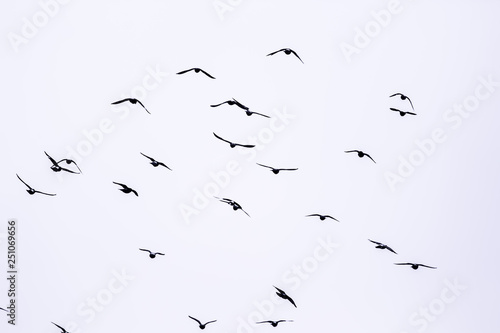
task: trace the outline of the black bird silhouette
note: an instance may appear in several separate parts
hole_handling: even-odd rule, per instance
[[[57,194],[51,194],[43,192],[36,190],[29,185],[21,179],[19,175],[16,174],[17,178],[24,184],[28,187],[28,190],[25,190],[31,195],[37,193],[50,196],[54,196]]]
[[[190,318],[195,321],[199,324],[199,328],[203,330],[204,329],[205,329],[208,324],[216,322],[218,320],[215,320],[209,321],[203,324],[204,323],[202,323],[197,319],[191,316],[187,316]]]
[[[266,56],[271,56],[279,52],[283,52],[287,55],[289,55],[293,53],[302,63],[304,63],[301,59],[296,52],[289,48],[285,48],[271,53]]]
[[[177,75],[181,75],[194,70],[196,72],[194,73],[199,73],[200,71],[207,76],[212,79],[216,79],[205,71],[200,68],[192,68],[187,70],[186,70],[176,73]]]
[[[146,155],[141,152],[140,154],[149,159],[152,162],[149,164],[153,165],[153,167],[163,166],[168,169],[171,170],[169,167],[162,162],[157,161],[153,158]]]
[[[290,302],[297,308],[296,304],[295,303],[291,297],[287,295],[284,291],[280,289],[275,286],[274,287],[279,291],[275,293],[281,298],[289,301]]]
[[[120,100],[112,103],[110,103],[114,105],[119,104],[125,102],[130,102],[130,103],[135,105],[135,104],[139,103],[145,110],[147,112],[150,114],[151,114],[147,109],[142,102],[137,99],[133,98],[127,98]]]
[[[77,168],[79,171],[79,173],[82,173],[81,169],[79,167],[75,161],[70,159],[63,159],[57,162],[58,164],[64,162],[69,165],[70,164],[74,164]]]
[[[222,138],[216,134],[214,133],[213,133],[216,138],[225,142],[229,143],[231,148],[236,148],[234,147],[238,146],[246,148],[252,148],[256,146],[254,145],[247,145],[235,143],[232,142]]]
[[[409,97],[401,93],[396,93],[388,97],[400,96],[401,100],[407,100],[409,101],[412,108],[414,111],[414,108],[412,102]]]
[[[239,209],[243,211],[246,215],[250,217],[250,215],[244,210],[243,210],[242,206],[233,200],[225,198],[221,198],[215,197],[217,199],[222,202],[229,204],[233,209],[235,211]]]
[[[67,330],[62,327],[58,325],[53,322],[50,322],[53,324],[61,330],[61,333],[69,333]]]
[[[256,322],[256,324],[268,323],[272,325],[270,326],[277,327],[279,323],[284,322],[293,322],[293,320],[279,320],[277,321],[266,321]]]
[[[233,98],[234,99],[230,100],[217,104],[213,105],[209,105],[212,107],[216,107],[220,106],[224,104],[233,105],[235,105],[239,107],[244,110],[248,110],[249,108],[239,102]]]
[[[321,221],[323,221],[327,218],[333,219],[334,220],[338,222],[340,222],[340,221],[333,217],[329,215],[313,214],[309,214],[311,215],[306,215],[306,217],[319,217]]]
[[[122,187],[122,188],[118,190],[122,191],[122,192],[127,194],[132,192],[133,193],[137,196],[138,196],[138,193],[133,189],[124,184],[119,183],[115,182],[113,182],[113,183]]]
[[[299,169],[297,168],[279,168],[275,168],[258,163],[255,163],[258,165],[267,168],[271,169],[271,170],[274,174],[278,174],[281,171],[295,171]]]
[[[395,265],[407,265],[411,266],[412,269],[417,270],[420,266],[432,269],[437,269],[437,267],[434,267],[422,264],[410,263],[395,263]]]
[[[399,112],[400,116],[405,116],[407,114],[413,115],[417,115],[416,113],[412,112],[407,112],[394,108],[390,108],[391,111]]]
[[[164,255],[164,253],[157,252],[153,252],[147,249],[143,249],[141,248],[138,250],[149,252],[149,257],[153,259],[154,257],[155,259],[156,255]]]
[[[59,164],[62,160],[58,162],[54,161],[56,160],[54,159],[44,151],[44,152],[49,159],[52,163],[53,165],[49,168],[55,172],[65,171],[71,173],[78,174],[77,172],[61,167]]]
[[[394,253],[395,254],[397,254],[393,249],[386,245],[382,243],[378,242],[377,242],[369,239],[367,239],[371,242],[377,245],[376,248],[379,249],[386,249]]]
[[[270,118],[270,116],[260,113],[252,111],[251,111],[248,109],[246,109],[245,112],[247,116],[250,116],[254,114],[259,115],[266,118]]]
[[[374,163],[376,163],[370,155],[359,150],[352,150],[348,151],[345,151],[345,153],[349,153],[356,152],[358,156],[359,157],[361,158],[365,156],[369,157]]]

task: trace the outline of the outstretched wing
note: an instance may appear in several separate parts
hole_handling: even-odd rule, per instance
[[[56,196],[56,194],[51,194],[43,192],[36,190],[35,191],[35,192],[41,194],[49,196]]]
[[[401,93],[396,93],[394,94],[389,96],[389,97],[400,96],[405,96]]]
[[[65,329],[57,324],[53,323],[55,322],[50,322],[53,324],[57,327],[63,331],[61,332],[67,332]]]
[[[227,103],[229,102],[227,101],[217,104],[213,105],[209,105],[212,107],[217,107]]]
[[[172,171],[172,169],[170,168],[162,162],[158,162],[159,165],[163,166],[168,169]]]
[[[375,244],[380,245],[384,245],[382,243],[378,242],[368,239],[369,241]]]
[[[271,56],[279,52],[285,51],[287,49],[281,49],[277,51],[275,51],[273,52],[268,54],[267,56]]]
[[[256,112],[250,112],[253,114],[259,115],[266,118],[270,118],[270,116],[260,113]]]
[[[304,65],[304,62],[302,60],[294,50],[291,50],[291,51]]]
[[[345,151],[345,153],[350,153],[354,152],[359,153],[359,151],[357,150],[348,150],[350,151]]]
[[[364,155],[368,157],[375,163],[376,163],[370,155],[365,153]]]
[[[148,114],[151,114],[144,105],[141,101],[137,100],[138,103],[144,108],[147,113],[148,111]]]
[[[155,161],[153,158],[146,155],[141,152],[140,153],[140,154],[152,161]]]
[[[49,159],[53,164],[55,166],[59,166],[57,162],[49,155],[44,151],[44,152]]]
[[[128,186],[127,185],[115,182],[113,182],[113,183],[123,187],[124,188],[128,188]]]
[[[119,104],[125,102],[130,102],[131,99],[130,98],[126,98],[115,102],[110,103],[114,105]]]
[[[140,248],[139,250],[149,252],[150,254],[153,253],[149,250]]]
[[[184,74],[188,72],[193,70],[195,68],[191,68],[191,69],[186,70],[176,73],[178,75]]]
[[[203,73],[204,73],[204,74],[212,79],[215,79],[215,77],[214,77],[202,69],[199,70]]]
[[[225,139],[224,139],[216,134],[216,133],[213,132],[214,136],[220,140],[221,140],[228,143],[232,144],[233,143],[229,141]]]
[[[258,163],[255,163],[258,165],[266,168],[273,169],[275,169],[269,166]]]
[[[18,174],[16,174],[17,178],[30,189],[34,189],[30,186],[19,177]]]
[[[246,148],[253,148],[256,146],[254,145],[239,144],[235,143],[237,144],[234,145],[239,146]]]
[[[419,264],[419,266],[420,266],[432,269],[437,269],[437,267],[434,267],[422,264]]]
[[[191,316],[187,316],[190,318],[195,321],[200,325],[202,325],[202,323],[197,319]]]

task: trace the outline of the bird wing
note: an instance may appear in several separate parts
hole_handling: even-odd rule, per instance
[[[115,182],[113,182],[113,183],[123,187],[125,189],[129,187],[127,185]]]
[[[285,51],[287,49],[281,49],[277,51],[275,51],[273,52],[268,54],[267,56],[270,56],[275,54],[279,52]]]
[[[418,115],[416,113],[412,112],[405,112],[408,114],[413,115]]]
[[[259,163],[256,163],[257,165],[271,169],[275,169],[269,166],[264,165]]]
[[[197,319],[191,316],[187,316],[190,318],[195,321],[200,325],[202,325],[202,323]]]
[[[144,251],[151,253],[153,253],[149,250],[140,248],[139,250]]]
[[[291,50],[291,51],[304,65],[304,62],[302,60],[294,50]]]
[[[277,170],[284,171],[295,171],[299,169],[297,168],[282,168]]]
[[[420,266],[432,269],[437,269],[437,267],[434,267],[422,264],[417,264]]]
[[[138,194],[136,190],[132,189],[130,189],[132,193],[134,193],[138,198]]]
[[[395,254],[397,254],[393,249],[388,246],[385,247],[390,251]]]
[[[115,102],[110,103],[114,105],[119,104],[125,102],[127,102],[131,100],[130,98],[126,98]]]
[[[44,152],[49,159],[53,164],[55,166],[59,166],[57,162],[49,155],[44,151]]]
[[[218,104],[212,105],[209,106],[213,107],[217,107],[222,105],[226,103],[228,103],[228,101],[223,102]]]
[[[77,172],[70,170],[66,168],[65,168],[58,166],[62,169],[61,170],[71,173],[75,174],[79,174]]]
[[[30,186],[19,177],[18,174],[16,174],[17,178],[30,189],[34,189]]]
[[[339,222],[339,220],[329,215],[325,215],[325,217],[332,219],[338,222]]]
[[[398,112],[402,112],[402,111],[396,108],[392,108],[391,106],[390,110],[393,111]]]
[[[81,174],[83,172],[81,170],[75,161],[73,160],[69,160],[70,162],[68,163],[71,163],[75,164],[75,165]],[[68,161],[67,159],[66,161]]]
[[[159,164],[160,165],[161,165],[170,170],[173,170],[170,168],[162,162],[158,162]]]
[[[370,155],[365,153],[365,155],[371,159],[374,163],[376,163]]]
[[[213,321],[209,321],[205,323],[205,325],[209,325],[208,324],[216,322],[218,320],[211,320]]]
[[[243,209],[240,205],[238,205],[240,210],[241,210],[249,217],[251,216],[244,210]]]
[[[388,97],[390,97],[399,96],[397,95],[403,96],[403,94],[401,93],[396,93]]]
[[[354,152],[358,153],[360,151],[356,150],[348,150],[350,151],[345,151],[345,153],[350,153]]]
[[[411,100],[407,95],[406,97],[410,103],[411,106],[414,111],[414,108]]]
[[[229,141],[225,139],[224,139],[213,132],[214,136],[220,140],[221,140],[228,143],[232,144],[233,143]]]
[[[268,323],[272,323],[272,321],[263,321],[259,322],[256,322],[256,324]]]
[[[253,112],[250,113],[262,116],[266,118],[270,118],[270,116],[260,113],[251,111]]]
[[[56,196],[56,194],[51,194],[43,192],[36,190],[34,191],[37,193],[42,194],[50,196]]]
[[[287,295],[286,296],[287,301],[288,299],[297,309],[297,307],[293,299]]]
[[[140,153],[140,154],[152,161],[155,161],[153,158],[146,155],[141,152]]]
[[[176,73],[178,75],[184,74],[188,72],[193,70],[195,68],[191,68],[191,69],[186,70]]]
[[[212,79],[215,79],[215,77],[214,77],[202,69],[199,70],[203,73],[204,73],[204,74]]]
[[[65,329],[57,324],[53,323],[55,322],[50,322],[53,324],[57,327],[63,331],[61,332],[67,332]]]
[[[241,144],[235,143],[235,145],[240,146],[246,148],[253,148],[256,146],[254,145]]]
[[[380,245],[384,245],[382,243],[378,242],[368,239],[369,241],[375,244]]]
[[[155,255],[166,255],[164,253],[156,252]]]
[[[232,99],[236,104],[239,107],[245,110],[249,110],[249,108],[238,101],[236,99],[232,98]]]
[[[395,265],[413,265],[413,263],[395,263]]]
[[[274,286],[272,287],[275,287],[282,295],[286,295],[286,293],[282,290]]]
[[[322,215],[318,214],[309,214],[311,215],[306,215],[306,217],[316,217],[316,216],[320,217]]]
[[[137,101],[145,110],[147,112],[150,114],[151,114],[144,105],[141,101],[137,100]]]

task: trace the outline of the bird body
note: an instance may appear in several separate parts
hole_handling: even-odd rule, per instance
[[[144,249],[140,248],[139,250],[147,252],[149,252],[149,256],[152,260],[153,259],[158,255],[164,255],[164,253],[157,252],[153,252],[147,249]]]
[[[137,196],[138,196],[138,192],[124,184],[119,183],[115,182],[113,182],[113,183],[122,187],[122,188],[118,189],[124,193],[128,194],[129,193],[133,193]]]
[[[385,244],[375,241],[369,239],[367,239],[371,242],[375,244],[376,244],[376,248],[379,249],[386,249],[395,254],[397,254],[394,250]]]
[[[345,153],[349,153],[356,152],[359,158],[364,158],[362,157],[366,156],[371,159],[374,163],[376,163],[372,157],[368,154],[363,152],[364,151],[356,150],[348,150],[350,151],[345,151]]]

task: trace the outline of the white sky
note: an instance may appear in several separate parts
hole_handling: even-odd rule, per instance
[[[0,332],[58,332],[52,320],[74,333],[198,331],[189,314],[203,321],[218,319],[206,332],[300,332],[313,329],[319,332],[498,332],[498,289],[496,205],[499,199],[498,121],[499,85],[489,92],[481,80],[500,82],[498,1],[462,1],[446,2],[401,0],[389,22],[348,60],[340,48],[347,43],[356,48],[355,34],[375,23],[373,13],[388,9],[390,1],[360,1],[220,0],[232,9],[218,14],[213,1],[73,1],[60,5],[56,13],[31,37],[14,47],[10,39],[22,37],[23,27],[35,17],[44,19],[39,1],[3,2],[0,10],[2,107],[5,119],[0,124],[1,151],[4,159],[0,175],[0,235],[6,232],[8,218],[17,218],[19,253],[17,327],[0,322]],[[446,139],[392,191],[386,179],[387,172],[397,174],[401,159],[419,155],[417,141],[428,140],[438,128]],[[53,174],[44,151],[59,159],[86,145],[92,152],[78,159],[83,175]],[[210,197],[206,205],[186,221],[180,208],[192,206],[197,192],[215,188],[219,195],[237,200],[252,218]],[[86,300],[109,294],[108,285],[119,287],[113,275],[124,270],[134,278],[99,311],[90,310]],[[115,107],[110,103],[139,91],[145,82],[150,89],[141,98],[151,115],[137,106]],[[248,117],[234,106],[209,107],[233,97],[258,112],[272,116],[271,120],[256,116]],[[387,97],[398,91],[411,97],[417,116],[400,117],[388,107],[408,109],[407,102]],[[232,149],[212,136],[212,132],[244,144],[257,137],[258,150]],[[478,88],[485,96],[474,111],[461,116],[446,110],[473,101]],[[16,173],[38,190],[57,193],[57,197],[28,196]],[[299,308],[271,297],[275,284],[293,297]],[[392,265],[412,261],[438,266],[438,270],[413,269]],[[293,319],[276,327],[241,324],[258,320]],[[176,72],[198,66],[216,77],[216,81],[194,72],[178,77]],[[120,193],[112,181],[128,184],[139,192],[139,197]],[[166,163],[173,171],[150,166],[140,151]],[[267,58],[268,53],[286,47],[294,49],[305,63],[283,53]],[[357,148],[370,153],[377,163],[342,152]],[[255,163],[300,170],[275,175]],[[340,223],[304,218],[310,213],[332,214]],[[387,243],[400,254],[377,250],[368,238]],[[0,307],[7,303],[7,281],[0,278]],[[277,302],[267,314],[254,305],[270,299]],[[457,296],[447,290],[454,281],[467,288]],[[339,245],[328,254],[317,248],[329,240]],[[140,247],[166,253],[151,261]],[[102,122],[108,122],[108,133],[95,134]],[[422,310],[431,307],[432,319],[423,319]],[[6,272],[6,256],[1,254],[0,269]],[[305,265],[306,273],[294,272],[294,265]],[[151,70],[161,72],[158,81],[151,79]],[[84,133],[93,133],[96,144],[91,144]],[[213,174],[219,174],[221,185],[214,185]],[[7,245],[0,237],[3,254]]]

